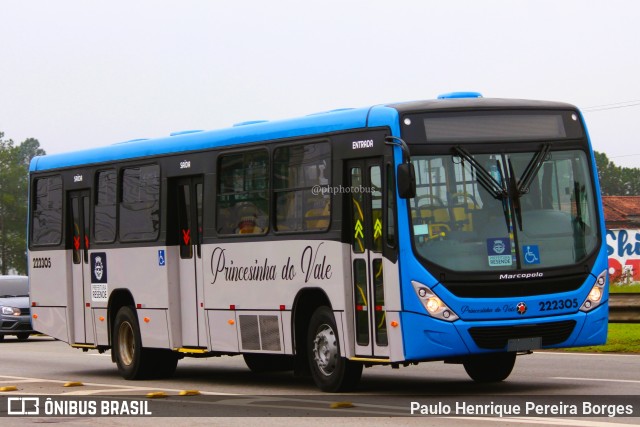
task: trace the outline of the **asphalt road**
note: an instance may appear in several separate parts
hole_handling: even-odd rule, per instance
[[[241,357],[229,357],[181,360],[175,376],[170,380],[126,381],[120,377],[108,354],[76,350],[61,342],[45,337],[33,337],[24,343],[8,336],[0,345],[0,387],[16,386],[16,391],[0,392],[0,412],[5,411],[8,404],[1,401],[4,396],[40,396],[44,398],[98,401],[118,398],[130,402],[146,402],[154,416],[113,418],[93,417],[90,424],[97,426],[132,425],[332,425],[404,425],[554,425],[591,426],[640,425],[640,355],[604,355],[544,352],[518,357],[513,373],[503,383],[488,385],[476,384],[469,379],[462,366],[433,362],[404,368],[376,367],[365,369],[358,391],[347,394],[328,394],[320,392],[309,378],[293,378],[292,373],[252,374]],[[20,424],[39,424],[46,422],[86,424],[87,418],[73,417],[44,418],[20,417]],[[634,417],[609,417],[606,412],[618,405],[625,412],[628,404],[634,404]],[[600,410],[603,417],[585,418],[585,405],[592,411]],[[507,413],[518,407],[522,412],[511,417],[500,417],[499,412]],[[148,399],[148,393],[165,392],[166,398]],[[200,395],[180,397],[180,391],[197,390]],[[470,419],[468,411],[488,411]],[[436,416],[420,416],[420,411],[436,411]],[[570,414],[572,404],[580,408],[577,415]],[[67,382],[80,382],[84,385],[64,387]],[[523,411],[527,404],[536,405],[528,412]]]

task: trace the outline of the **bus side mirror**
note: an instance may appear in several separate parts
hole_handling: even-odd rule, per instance
[[[415,197],[416,193],[416,184],[414,164],[410,163],[403,163],[398,165],[397,172],[397,177],[398,193],[401,198],[406,199]]]

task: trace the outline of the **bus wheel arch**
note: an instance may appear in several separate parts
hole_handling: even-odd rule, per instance
[[[135,302],[133,297],[129,290],[125,289],[114,289],[111,293],[108,304],[108,335],[111,348],[113,349],[115,344],[113,341],[115,324],[115,319],[120,309],[125,306],[130,306],[133,310],[135,306]],[[112,351],[111,356],[113,362],[116,362],[115,353],[116,352]]]
[[[112,336],[112,353],[119,371],[123,378],[130,380],[145,378],[145,352],[142,346],[139,324],[135,310],[132,306],[127,305],[119,308],[114,317],[114,324]]]
[[[307,339],[308,327],[311,317],[317,308],[321,306],[326,306],[331,307],[330,301],[324,290],[317,288],[304,288],[297,293],[293,304],[292,327],[294,352],[296,356],[294,366],[294,375],[307,377],[311,375],[308,362],[307,353]]]
[[[111,339],[112,359],[117,365],[119,371],[123,378],[130,380],[153,378],[164,378],[172,376],[177,366],[179,355],[169,349],[151,348],[144,348],[142,344],[140,325],[133,298],[129,292],[124,290],[112,292],[112,297],[109,302],[109,335]]]

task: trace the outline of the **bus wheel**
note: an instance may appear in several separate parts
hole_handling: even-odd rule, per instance
[[[340,356],[340,345],[333,312],[326,306],[317,308],[310,320],[307,338],[307,351],[312,377],[317,386],[323,391],[330,392],[347,391],[355,387],[361,377],[363,365],[359,363],[352,362]]]
[[[130,306],[123,306],[117,313],[113,333],[113,349],[118,369],[123,378],[130,380],[141,379],[146,376],[146,372],[151,361],[144,357],[138,321],[135,311]]]
[[[482,383],[499,382],[505,380],[510,374],[515,364],[516,352],[510,352],[508,353],[495,353],[470,356],[463,361],[463,365],[468,375],[476,382]]]
[[[244,353],[243,357],[246,364],[251,371],[255,373],[276,372],[293,370],[294,364],[294,357],[288,355],[270,354]]]

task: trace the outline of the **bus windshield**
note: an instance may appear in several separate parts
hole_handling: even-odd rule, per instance
[[[503,151],[493,153],[473,154],[462,148],[454,149],[448,155],[413,156],[417,187],[416,197],[410,200],[414,241],[417,254],[429,263],[454,271],[489,271],[527,269],[540,269],[574,264],[584,259],[594,251],[598,243],[598,222],[594,208],[594,193],[587,154],[580,150],[550,151],[547,143],[538,151],[507,153]]]

